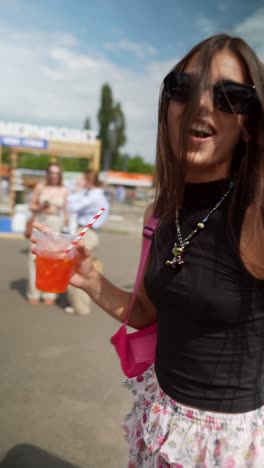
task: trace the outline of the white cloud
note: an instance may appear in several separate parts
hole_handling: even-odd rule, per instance
[[[123,39],[114,43],[110,42],[105,43],[105,47],[107,50],[111,50],[115,51],[119,50],[126,51],[126,52],[134,54],[137,58],[146,58],[155,56],[157,52],[155,48],[146,43],[142,42],[143,43],[135,42],[131,41],[127,39]]]
[[[50,53],[50,58],[56,63],[69,70],[75,70],[77,71],[86,70],[97,67],[97,62],[96,60],[83,55],[79,54],[64,47],[54,47]]]
[[[209,36],[214,34],[217,32],[218,28],[217,24],[213,21],[207,17],[203,16],[199,16],[196,21],[196,23],[200,31],[202,31],[205,36]]]
[[[256,10],[248,17],[239,23],[234,26],[227,32],[233,35],[241,36],[243,38],[252,46],[260,58],[264,59],[263,24],[264,26],[264,6]],[[205,16],[200,16],[196,21],[196,23],[199,27],[202,32],[205,36],[209,36],[217,33],[222,30],[219,24],[213,21]],[[226,10],[227,4],[223,4],[221,8]],[[219,9],[220,9],[220,4],[218,5]]]
[[[124,150],[132,154],[141,154],[147,161],[153,161],[155,156],[156,128],[159,89],[162,78],[173,65],[172,61],[152,61],[140,71],[119,68],[103,56],[97,56],[80,53],[77,48],[78,42],[72,35],[64,36],[39,33],[22,33],[7,31],[2,25],[0,36],[1,73],[0,78],[1,100],[1,120],[9,120],[25,122],[36,124],[67,126],[73,128],[82,128],[84,120],[88,115],[92,120],[93,126],[96,127],[100,96],[100,90],[103,83],[107,82],[111,85],[115,101],[120,101],[127,121],[127,135],[128,141]]]
[[[235,27],[234,30],[235,34],[239,35],[246,39],[254,48],[259,55],[262,60],[264,59],[264,45],[263,40],[264,18],[264,8],[262,7],[257,10],[249,17]]]
[[[263,25],[264,13],[264,9],[263,7],[256,10],[253,14],[238,25],[234,28],[240,33],[250,35],[252,39],[254,39],[258,41],[260,40],[260,32],[262,35],[262,39],[263,37]]]
[[[0,120],[7,120],[82,128],[85,117],[90,116],[94,127],[96,127],[100,96],[100,90],[103,83],[108,82],[112,88],[115,101],[120,101],[127,121],[127,145],[123,149],[131,154],[141,154],[147,161],[154,161],[155,153],[158,98],[161,80],[175,62],[175,58],[161,61],[155,59],[156,51],[151,46],[124,40],[114,45],[121,50],[148,57],[147,65],[142,60],[142,68],[136,71],[131,68],[120,68],[103,55],[80,52],[78,39],[71,34],[62,34],[38,32],[21,32],[9,29],[3,22],[0,26],[0,46],[1,68],[0,81],[1,97]],[[260,55],[264,57],[263,35],[264,9],[261,8],[234,28],[233,32],[246,38]],[[216,32],[216,25],[206,18],[200,17],[198,21],[200,25],[200,31],[208,35]]]

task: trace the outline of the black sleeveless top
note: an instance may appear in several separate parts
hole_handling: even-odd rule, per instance
[[[155,369],[159,383],[165,393],[180,403],[206,410],[226,412],[244,412],[256,409],[264,404],[264,281],[255,279],[246,269],[239,256],[238,245],[245,209],[240,206],[236,211],[233,221],[233,233],[230,229],[228,218],[230,194],[217,211],[212,214],[205,228],[192,239],[184,254],[184,263],[182,267],[175,269],[165,265],[165,261],[173,257],[171,250],[176,238],[175,221],[164,223],[156,230],[152,244],[150,262],[145,277],[145,288],[157,311],[158,335]],[[228,181],[222,180],[200,184],[186,184],[183,204],[180,217],[180,224],[183,238],[187,236],[202,219],[215,205],[227,189]]]

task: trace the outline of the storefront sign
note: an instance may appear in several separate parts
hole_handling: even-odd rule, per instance
[[[47,140],[68,142],[85,143],[90,142],[96,140],[97,136],[97,131],[93,130],[83,130],[52,126],[42,126],[31,124],[25,124],[17,122],[6,122],[0,121],[0,134],[5,135],[24,138],[38,138],[42,140]]]
[[[47,140],[31,138],[27,138],[12,136],[6,135],[4,136],[0,136],[0,145],[5,146],[10,146],[24,148],[39,149],[43,150],[48,148],[48,142]]]

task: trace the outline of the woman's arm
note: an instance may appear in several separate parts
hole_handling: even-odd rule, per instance
[[[85,291],[99,307],[106,311],[110,315],[119,321],[123,323],[127,315],[130,302],[132,297],[132,293],[123,290],[111,283],[107,278],[102,275],[95,269],[91,252],[87,249],[81,240],[75,248],[76,254],[75,270],[74,270],[70,280],[70,284]],[[143,274],[131,316],[129,325],[137,329],[140,329],[153,323],[156,319],[156,312],[154,307],[147,295],[144,286]],[[152,210],[151,205],[146,211],[144,219],[144,225],[146,224]],[[34,228],[44,231],[48,229],[35,222]],[[32,240],[34,243],[34,236]],[[34,253],[34,249],[31,251]]]
[[[69,212],[72,212],[77,213],[80,211],[90,207],[93,206],[97,196],[97,191],[93,189],[94,190],[86,191],[84,190],[77,192],[69,194],[67,202],[68,204],[68,208]]]
[[[31,202],[30,200],[29,209],[34,213],[36,213],[40,211],[42,207],[39,201],[40,194],[42,190],[43,186],[40,182],[39,184],[37,184],[32,193]]]
[[[79,255],[78,270],[71,279],[71,284],[84,290],[92,298],[94,302],[110,315],[123,323],[126,318],[132,294],[119,288],[114,285],[94,268],[91,256],[89,251],[83,244],[76,247],[77,254]],[[156,319],[156,313],[155,308],[148,297],[144,287],[144,273],[143,273],[135,302],[129,323],[129,325],[135,328],[140,329],[153,323]],[[149,206],[144,217],[144,225],[146,225],[153,207]]]

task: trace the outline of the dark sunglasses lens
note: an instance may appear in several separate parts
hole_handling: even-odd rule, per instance
[[[191,79],[190,75],[183,73],[171,73],[165,80],[165,89],[167,94],[169,98],[178,102],[185,102],[188,100],[190,91]]]
[[[253,91],[254,90],[250,87],[228,84],[219,85],[215,87],[215,96],[216,106],[221,110],[226,112],[231,113],[243,114],[248,113],[251,108],[254,101]]]

